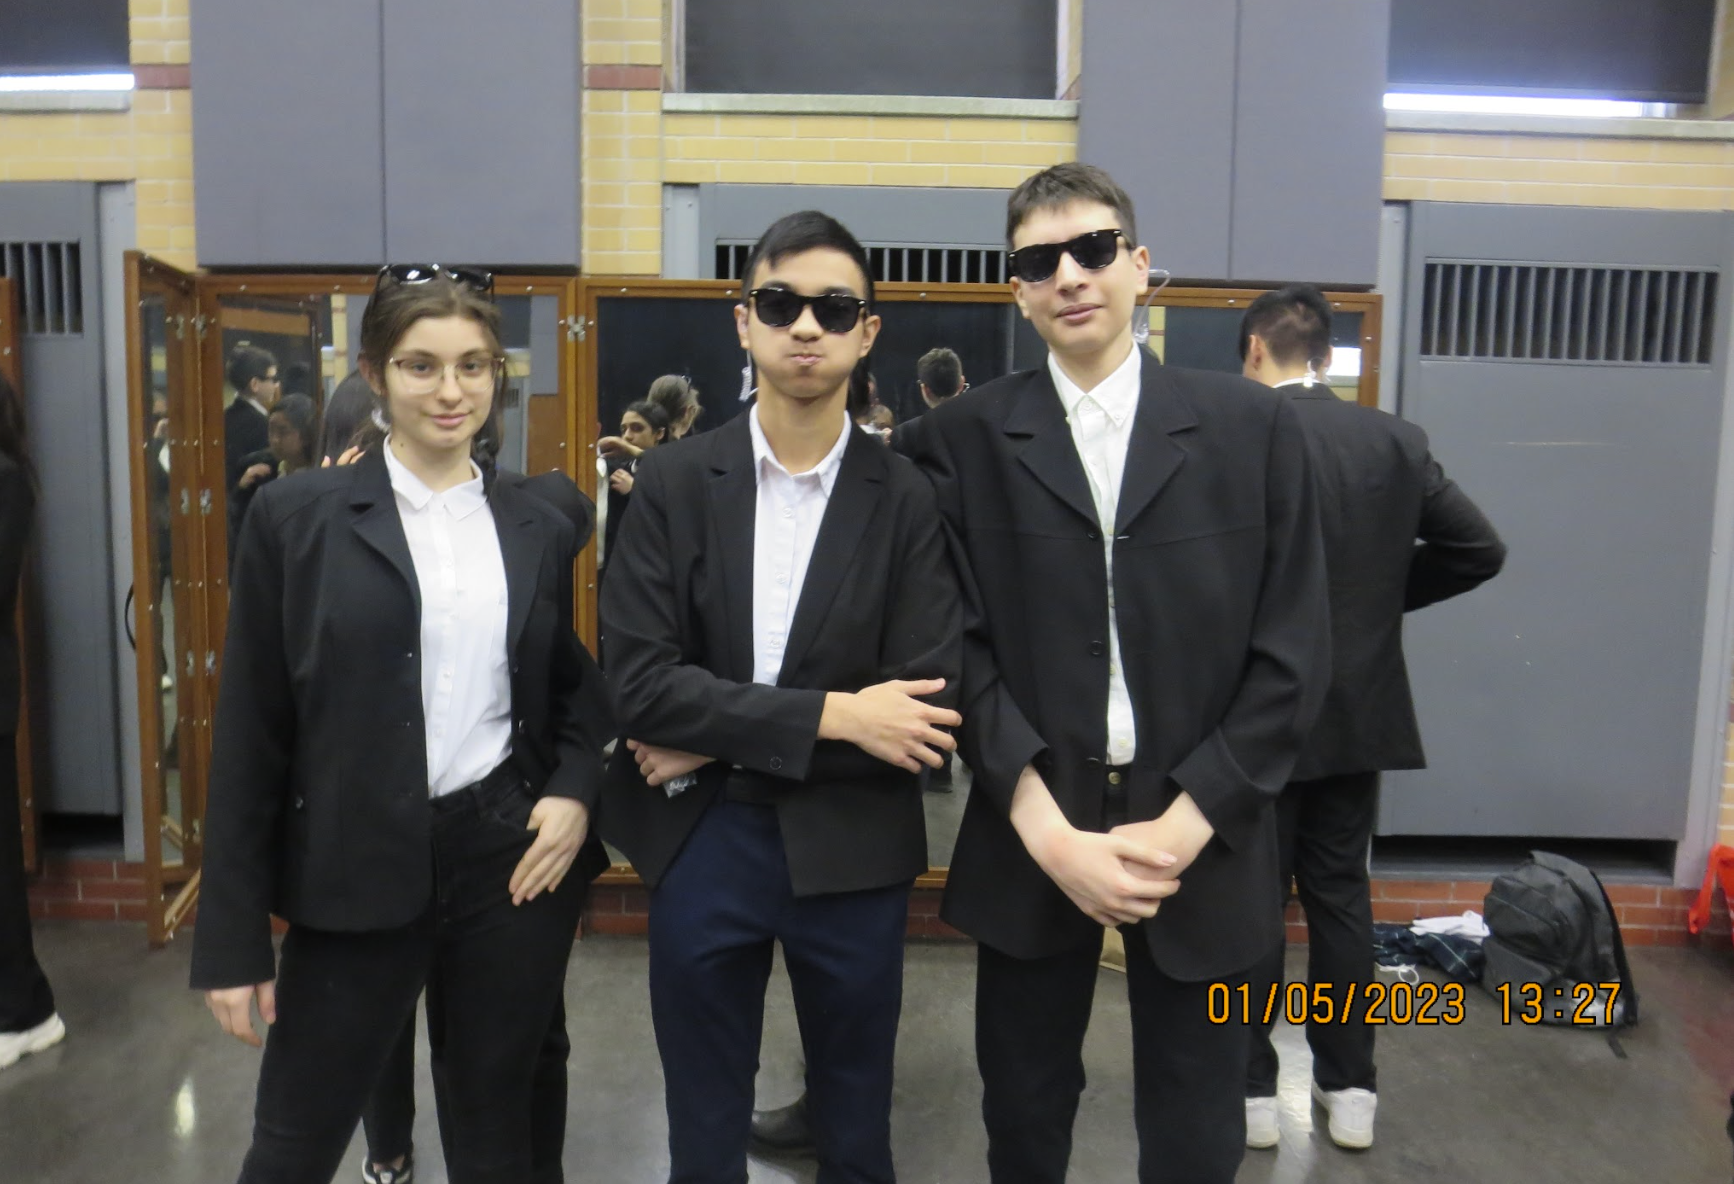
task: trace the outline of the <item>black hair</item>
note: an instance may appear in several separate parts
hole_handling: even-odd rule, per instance
[[[311,398],[305,394],[293,393],[282,397],[271,410],[271,416],[282,415],[295,430],[299,436],[304,464],[311,465],[317,463],[318,458],[314,455],[318,430],[318,408]]]
[[[856,420],[865,415],[874,402],[874,393],[875,382],[871,372],[870,355],[862,357],[851,372],[848,382],[845,403],[846,409],[851,419]]]
[[[809,210],[786,215],[772,224],[753,247],[742,278],[743,288],[751,288],[761,264],[773,267],[787,257],[817,249],[829,249],[843,253],[853,260],[861,271],[865,287],[863,294],[870,311],[875,299],[875,290],[870,263],[866,251],[852,233],[835,219],[819,211]]]
[[[1058,209],[1077,201],[1093,202],[1110,207],[1129,246],[1138,245],[1133,203],[1130,197],[1106,171],[1096,166],[1075,162],[1066,162],[1049,167],[1029,177],[1016,188],[1007,201],[1006,246],[1011,249],[1016,231],[1031,215],[1039,211]]]
[[[13,461],[22,470],[33,489],[38,487],[37,472],[25,446],[26,430],[26,414],[21,393],[0,370],[0,456]]]
[[[312,377],[311,367],[306,363],[297,361],[287,364],[283,369],[280,376],[285,393],[295,393],[311,395]]]
[[[654,437],[659,443],[666,442],[671,438],[671,421],[667,410],[659,403],[647,399],[633,402],[625,408],[622,414],[631,413],[641,417],[651,429]]]
[[[1276,364],[1287,366],[1303,362],[1323,363],[1331,350],[1332,316],[1329,302],[1316,286],[1296,283],[1259,296],[1248,307],[1240,326],[1239,351],[1242,360],[1246,360],[1252,335],[1259,336]]]
[[[333,463],[349,448],[356,443],[357,436],[363,425],[370,424],[377,397],[361,372],[356,370],[338,384],[325,406],[317,460],[330,459]]]
[[[962,371],[961,362],[957,354],[949,348],[939,347],[927,352],[917,361],[917,376],[932,397],[941,400],[952,397],[960,391],[962,384]]]
[[[226,377],[239,397],[249,396],[251,382],[256,379],[264,379],[270,370],[277,366],[277,361],[270,351],[244,343],[236,346],[231,352],[226,366]]]

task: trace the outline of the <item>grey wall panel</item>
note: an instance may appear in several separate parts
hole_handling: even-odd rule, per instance
[[[41,481],[34,526],[34,611],[31,623],[38,649],[31,693],[45,718],[46,750],[37,754],[39,809],[52,812],[121,816],[116,648],[121,645],[111,593],[117,560],[110,553],[107,397],[105,393],[97,185],[85,183],[13,183],[0,186],[0,241],[78,243],[82,323],[72,331],[31,332],[28,310],[22,348],[22,371],[31,447]]]
[[[380,72],[380,14],[377,0],[299,0],[291,5],[254,0],[191,0],[191,20],[197,247],[200,264],[215,266],[336,265],[378,262],[384,254]]]
[[[815,3],[809,0],[694,0],[686,6],[686,89],[697,92],[742,93],[929,95],[1052,99],[1056,91],[1057,3],[1053,0],[880,0],[870,4]]]
[[[578,266],[580,259],[579,181],[581,77],[579,6],[569,0],[384,0],[385,253],[394,261],[469,262],[496,265]]]
[[[1193,0],[1088,0],[1084,8],[1078,159],[1109,170],[1135,200],[1141,240],[1150,248],[1152,265],[1169,269],[1177,279],[1224,279],[1229,271],[1237,5]]]
[[[1390,16],[1390,0],[1315,0],[1300,6],[1289,0],[1240,0],[1233,162],[1234,183],[1229,278],[1251,283],[1305,280],[1328,286],[1371,285],[1377,281],[1385,122],[1383,104]]]
[[[1726,333],[1719,333],[1712,366],[1630,366],[1419,359],[1423,307],[1418,278],[1429,258],[1717,266],[1726,279],[1731,265],[1729,216],[1416,203],[1412,208],[1401,413],[1428,430],[1435,456],[1492,518],[1511,548],[1506,572],[1483,589],[1409,618],[1407,650],[1430,768],[1389,776],[1381,808],[1381,834],[1496,835],[1681,840],[1685,832],[1699,704],[1727,352]]]

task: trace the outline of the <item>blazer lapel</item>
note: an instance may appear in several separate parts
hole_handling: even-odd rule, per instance
[[[1116,534],[1124,534],[1136,518],[1148,507],[1183,463],[1187,453],[1175,436],[1196,426],[1198,419],[1167,372],[1153,359],[1145,358],[1142,367],[1140,397],[1132,428],[1117,507]]]
[[[414,603],[419,621],[421,610],[419,584],[383,456],[376,450],[356,461],[357,473],[350,497],[350,505],[356,515],[351,526],[357,536],[390,563],[406,585]]]
[[[1006,419],[1003,429],[1008,436],[1028,438],[1028,442],[1017,454],[1021,463],[1051,492],[1092,524],[1098,523],[1098,515],[1085,473],[1064,410],[1049,374],[1043,368],[1027,382]]]
[[[825,510],[795,612],[781,670],[784,677],[798,669],[807,649],[811,646],[849,568],[851,560],[878,505],[888,463],[887,448],[850,424],[843,429],[850,434],[840,468]]]
[[[489,509],[493,512],[507,584],[508,608],[506,649],[508,654],[514,653],[525,628],[542,566],[544,540],[535,528],[535,512],[523,502],[521,491],[498,482],[491,471],[487,476]]]
[[[757,499],[757,481],[754,469],[750,432],[745,412],[717,430],[709,490],[711,505],[712,553],[721,568],[730,665],[729,676],[735,681],[751,681],[753,674],[753,589]]]

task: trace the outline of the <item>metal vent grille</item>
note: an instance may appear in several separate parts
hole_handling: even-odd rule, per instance
[[[867,246],[874,282],[957,283],[1005,283],[1007,278],[1004,251],[994,248],[945,248],[893,245]],[[719,242],[716,246],[716,278],[742,280],[752,244]]]
[[[42,336],[68,336],[82,334],[84,325],[81,249],[79,242],[0,242],[0,276],[13,280],[19,292],[23,330],[26,334]]]
[[[1665,366],[1703,366],[1711,363],[1719,274],[1714,270],[1588,267],[1460,261],[1428,261],[1425,268],[1420,355],[1425,359],[1506,360]]]

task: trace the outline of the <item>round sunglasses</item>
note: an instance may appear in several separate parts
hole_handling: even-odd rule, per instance
[[[1068,254],[1084,269],[1095,271],[1107,267],[1117,257],[1120,240],[1124,239],[1130,248],[1131,242],[1119,228],[1111,228],[1085,233],[1064,242],[1035,244],[1008,253],[1008,264],[1012,274],[1026,283],[1040,283],[1052,278],[1057,271],[1062,254]]]
[[[760,322],[769,327],[784,328],[791,326],[799,320],[804,309],[811,307],[816,322],[824,331],[835,334],[848,333],[857,325],[868,307],[865,300],[846,293],[827,293],[811,296],[805,296],[785,288],[757,288],[748,292],[747,296]]]

